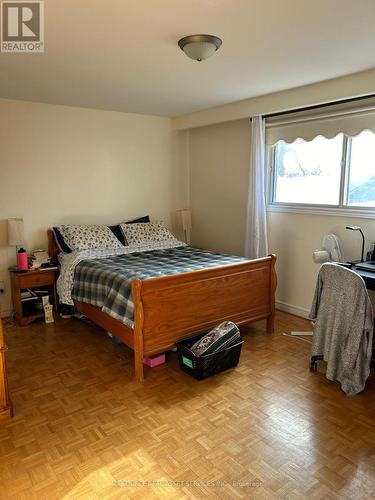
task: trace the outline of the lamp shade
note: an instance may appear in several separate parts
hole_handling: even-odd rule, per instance
[[[189,230],[192,228],[191,214],[190,210],[186,209],[184,209],[178,211],[181,226],[184,231]]]
[[[190,35],[183,38],[178,41],[178,44],[188,57],[194,60],[198,61],[202,61],[208,58],[214,54],[218,50],[222,43],[221,39],[213,35],[201,34],[195,35]]]
[[[22,246],[24,243],[24,226],[23,219],[16,218],[12,219],[8,219],[8,246]]]
[[[193,42],[195,43],[190,43],[185,46],[183,50],[188,57],[194,60],[201,61],[206,59],[213,55],[217,49],[213,44],[206,42]]]

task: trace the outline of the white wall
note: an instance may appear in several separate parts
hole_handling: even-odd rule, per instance
[[[186,204],[184,163],[173,143],[184,142],[186,133],[172,132],[170,119],[166,118],[33,103],[0,99],[0,245],[6,245],[6,237],[3,231],[5,218],[24,217],[25,233],[28,249],[46,246],[46,228],[63,223],[117,223],[132,217],[146,214],[165,220],[169,225],[172,212]],[[7,267],[15,262],[15,250],[2,246],[0,250],[0,280],[6,280],[7,293],[0,296],[0,311],[4,314],[10,310],[9,281]]]
[[[236,254],[243,254],[245,230],[245,222],[248,186],[248,167],[250,148],[250,134],[251,130],[249,120],[239,120],[190,130],[190,168],[191,202],[193,217],[192,243],[209,249]],[[277,299],[280,306],[291,305],[295,313],[306,314],[310,307],[319,265],[314,264],[312,260],[312,252],[320,247],[323,236],[333,231],[342,240],[345,256],[351,259],[360,257],[360,234],[345,230],[346,225],[361,225],[368,238],[367,245],[375,239],[375,219],[350,218],[335,216],[307,215],[284,213],[268,213],[268,227],[270,250],[278,256],[277,267],[278,280]]]

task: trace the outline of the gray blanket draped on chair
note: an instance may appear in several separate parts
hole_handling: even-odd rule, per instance
[[[326,377],[330,380],[335,380],[340,382],[342,389],[347,395],[352,396],[362,391],[369,376],[373,342],[373,310],[363,279],[354,272],[335,264],[323,264],[317,280],[315,294],[310,314],[310,318],[315,322],[312,349],[312,356],[323,355],[327,365]]]

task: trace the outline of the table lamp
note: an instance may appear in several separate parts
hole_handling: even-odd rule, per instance
[[[185,241],[185,242],[189,244],[190,242],[190,231],[192,227],[191,214],[190,210],[188,209],[181,209],[183,210],[178,210],[177,212],[179,219],[180,225],[184,233]]]
[[[363,233],[361,227],[357,226],[346,226],[346,229],[354,231],[358,231],[361,233],[362,239],[361,259],[360,263],[361,262],[364,262],[364,254],[365,238]]]
[[[11,218],[13,219],[8,219],[7,223],[8,229],[8,246],[16,246],[16,256],[17,258],[17,253],[20,247],[24,245],[24,226],[23,219],[19,218]]]

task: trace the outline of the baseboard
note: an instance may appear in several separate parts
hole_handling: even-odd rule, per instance
[[[310,311],[307,309],[289,304],[280,301],[276,301],[276,308],[282,311],[304,318],[308,319]]]

